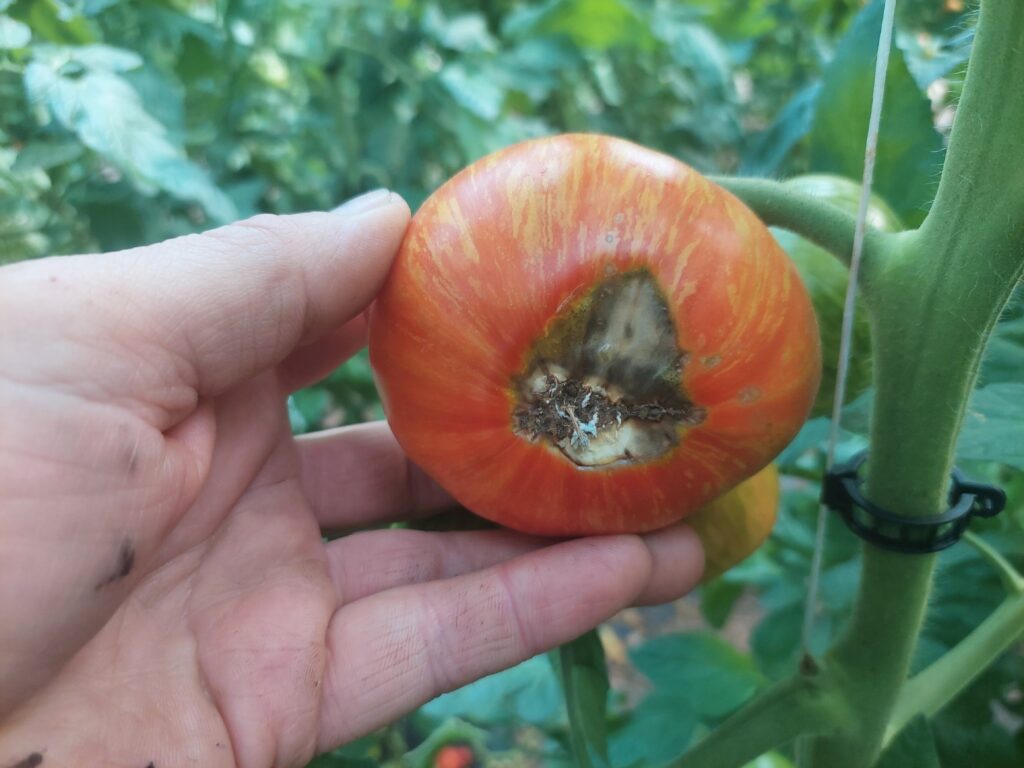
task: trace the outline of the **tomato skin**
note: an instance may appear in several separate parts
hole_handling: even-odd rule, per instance
[[[556,536],[653,530],[685,516],[767,465],[798,431],[813,402],[820,374],[818,331],[809,299],[791,263],[761,222],[737,199],[677,160],[619,139],[592,135],[564,135],[517,144],[474,163],[437,190],[414,216],[389,277],[370,316],[370,356],[390,426],[407,455],[473,512],[516,530]],[[680,427],[677,446],[656,460],[595,468],[578,466],[544,440],[530,441],[513,430],[516,393],[510,382],[527,367],[533,350],[555,317],[608,276],[640,269],[650,274],[666,297],[679,348],[687,354],[680,387],[707,414],[699,425]]]
[[[687,521],[701,539],[705,555],[705,564],[702,583],[706,583],[731,569],[752,554],[769,536],[776,521],[780,494],[779,474],[775,464],[771,464],[689,516]]]

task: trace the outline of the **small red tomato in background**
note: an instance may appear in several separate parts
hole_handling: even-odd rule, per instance
[[[443,746],[435,755],[433,761],[433,768],[473,768],[478,765],[473,749],[468,745],[462,745],[454,744]]]
[[[521,143],[475,162],[436,191],[416,213],[387,282],[370,315],[370,356],[391,428],[407,454],[468,509],[508,527],[537,534],[565,535],[649,531],[684,517],[764,467],[799,430],[814,400],[821,368],[817,325],[808,296],[793,266],[762,223],[740,201],[677,160],[622,140],[596,135],[565,135]]]

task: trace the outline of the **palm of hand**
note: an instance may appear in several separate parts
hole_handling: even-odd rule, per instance
[[[20,625],[12,644],[27,651],[6,673],[2,711],[8,711],[60,670],[56,694],[38,697],[29,708],[42,708],[51,720],[60,712],[73,723],[76,712],[90,713],[98,702],[128,701],[141,720],[159,725],[160,739],[172,752],[139,755],[140,765],[180,763],[180,750],[208,744],[216,751],[203,757],[202,764],[259,764],[258,754],[314,755],[326,652],[327,624],[338,605],[317,523],[300,487],[297,449],[288,431],[278,377],[267,373],[198,406],[167,438],[132,413],[56,398],[23,411],[63,424],[62,434],[82,437],[64,442],[38,431],[38,425],[24,425],[44,444],[20,469],[42,493],[24,499],[13,514],[51,522],[31,529],[42,542],[63,530],[82,530],[82,537],[66,537],[59,557],[49,565],[47,579],[27,579],[15,598],[18,604],[58,606],[58,599],[71,609],[48,617],[45,626]],[[92,733],[97,747],[119,742],[116,733]],[[25,556],[25,541],[12,543],[6,562]],[[142,504],[111,508],[109,500],[127,497]],[[89,475],[88,497],[82,502],[82,475]],[[64,511],[52,499],[77,499]],[[118,437],[90,444],[85,435]],[[43,656],[31,652],[42,646],[53,650]],[[84,643],[67,667],[65,657]],[[295,742],[274,746],[279,738]],[[8,420],[8,431],[20,431]]]

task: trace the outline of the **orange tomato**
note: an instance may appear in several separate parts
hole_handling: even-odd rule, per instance
[[[416,213],[370,320],[370,356],[388,419],[405,452],[469,510],[509,527],[536,534],[569,535],[652,530],[688,515],[767,465],[798,431],[813,403],[820,375],[818,330],[810,301],[793,266],[762,223],[740,201],[677,160],[622,140],[596,135],[565,135],[520,143],[474,163],[438,189]]]

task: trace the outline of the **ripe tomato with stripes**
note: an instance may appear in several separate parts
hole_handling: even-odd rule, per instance
[[[814,400],[822,367],[814,311],[797,273],[766,227],[737,199],[678,160],[623,140],[596,135],[562,135],[518,144],[477,161],[436,190],[415,215],[370,320],[370,357],[391,429],[408,455],[472,512],[517,530],[556,536],[652,530],[687,516],[766,466],[800,429]]]

